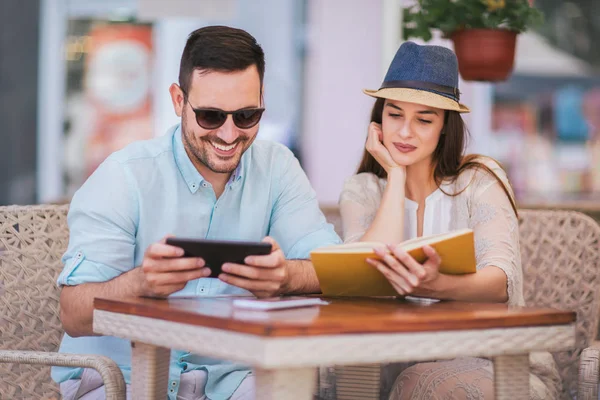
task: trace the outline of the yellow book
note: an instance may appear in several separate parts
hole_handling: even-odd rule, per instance
[[[379,258],[374,252],[373,248],[382,246],[382,243],[370,242],[358,242],[354,243],[318,248],[311,252],[310,256],[318,278],[322,292],[325,296],[397,296],[398,294],[385,277],[374,267],[366,262],[366,258]],[[426,259],[422,246],[429,245],[437,251],[441,258],[440,272],[447,274],[464,274],[476,272],[476,266],[473,230],[465,229],[446,233],[412,239],[401,243],[402,248],[419,262],[423,263]]]

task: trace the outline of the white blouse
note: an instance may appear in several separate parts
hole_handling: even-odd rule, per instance
[[[523,305],[522,281],[523,277],[520,257],[518,221],[510,202],[499,182],[485,170],[478,168],[464,171],[454,182],[446,182],[426,198],[423,223],[423,236],[470,228],[474,230],[477,269],[492,265],[502,269],[507,274],[509,305]],[[340,204],[344,241],[349,242],[360,240],[373,221],[381,200],[387,181],[371,173],[361,173],[347,179],[340,197]],[[408,240],[417,236],[417,217],[418,203],[405,198],[404,240]],[[481,158],[481,162],[490,168],[511,191],[505,172],[496,162],[488,158]]]

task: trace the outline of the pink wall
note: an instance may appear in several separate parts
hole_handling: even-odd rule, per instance
[[[383,77],[381,72],[382,46],[382,6],[380,0],[308,0],[308,38],[306,60],[302,145],[304,167],[321,203],[325,205],[337,204],[344,180],[353,174],[359,162],[366,136],[370,110],[374,101],[362,93],[362,88],[378,88]]]

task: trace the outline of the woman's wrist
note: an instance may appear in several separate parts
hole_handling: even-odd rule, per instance
[[[388,172],[387,173],[387,177],[388,181],[399,181],[403,183],[406,181],[406,171],[404,167],[393,167],[395,168],[390,168]]]
[[[450,294],[452,291],[454,276],[439,273],[435,279],[429,282],[423,283],[419,286],[415,292],[415,294],[425,297],[429,297],[444,300],[448,300],[452,298]]]

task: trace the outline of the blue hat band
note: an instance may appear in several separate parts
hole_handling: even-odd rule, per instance
[[[460,92],[457,88],[449,86],[441,85],[430,82],[422,81],[400,80],[395,80],[393,81],[387,81],[383,83],[380,89],[391,88],[406,88],[410,89],[432,91],[437,92],[440,94],[449,96],[453,99],[458,102],[460,98]]]

